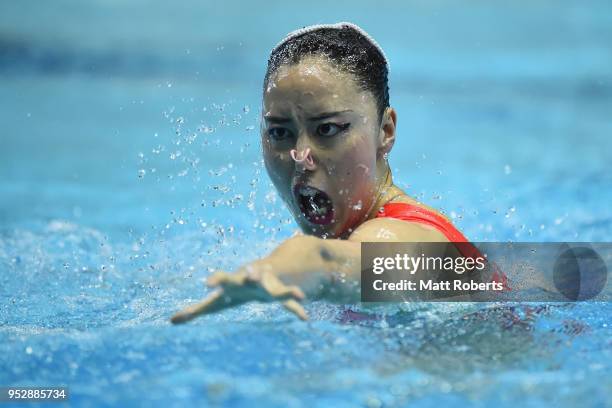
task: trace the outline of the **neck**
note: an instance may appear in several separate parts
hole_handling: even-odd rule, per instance
[[[364,220],[375,218],[380,208],[389,202],[396,198],[405,194],[400,188],[394,185],[392,178],[391,172],[388,166],[386,166],[386,173],[383,177],[383,181],[379,186],[376,198],[372,206],[368,212]]]

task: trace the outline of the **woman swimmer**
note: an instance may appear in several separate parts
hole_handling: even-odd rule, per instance
[[[388,64],[382,49],[366,32],[351,22],[307,27],[291,33],[272,50],[264,81],[261,133],[264,161],[270,178],[303,232],[284,241],[267,257],[246,264],[233,273],[217,272],[208,278],[207,284],[216,289],[201,302],[185,309],[172,317],[172,323],[182,323],[204,313],[209,313],[251,301],[281,301],[286,308],[304,320],[308,317],[300,302],[306,297],[336,296],[347,293],[358,300],[360,275],[360,242],[404,241],[423,242],[466,242],[465,237],[442,215],[412,198],[394,184],[387,158],[395,142],[397,118],[395,110],[389,106],[388,79]]]

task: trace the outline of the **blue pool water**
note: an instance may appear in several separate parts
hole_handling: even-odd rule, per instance
[[[202,280],[214,269],[230,270],[267,252],[297,228],[271,186],[261,162],[258,135],[261,84],[268,50],[288,31],[307,24],[348,20],[364,26],[381,44],[391,60],[391,100],[398,112],[399,138],[390,158],[396,181],[412,195],[445,212],[473,241],[611,241],[612,229],[612,6],[607,1],[542,1],[512,5],[486,1],[461,3],[417,2],[348,5],[316,3],[305,8],[280,2],[205,4],[194,1],[183,3],[53,2],[20,1],[0,4],[0,278],[0,386],[69,386],[73,405],[215,406],[366,407],[394,406],[611,407],[612,375],[612,306],[608,303],[504,305],[492,304],[422,304],[381,306],[367,312],[382,317],[376,320],[358,319],[364,306],[306,302],[311,322],[298,322],[277,305],[251,304],[174,328],[167,320],[177,309],[206,295]]]

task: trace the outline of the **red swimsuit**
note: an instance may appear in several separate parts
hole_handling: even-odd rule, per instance
[[[377,218],[385,217],[429,225],[442,232],[449,241],[460,244],[455,246],[464,257],[482,257],[482,255],[474,245],[456,228],[448,221],[434,212],[418,206],[406,203],[387,203],[378,211]],[[493,281],[501,281],[506,289],[508,289],[507,276],[496,267],[492,277]]]
[[[388,203],[382,207],[377,214],[377,218],[382,217],[386,217],[425,224],[432,226],[441,231],[450,242],[469,242],[466,237],[449,222],[441,216],[427,209],[406,203]]]

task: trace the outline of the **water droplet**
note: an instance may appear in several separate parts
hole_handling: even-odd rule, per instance
[[[197,129],[201,132],[206,134],[213,133],[215,129],[213,127],[205,126],[207,125],[203,125]]]

